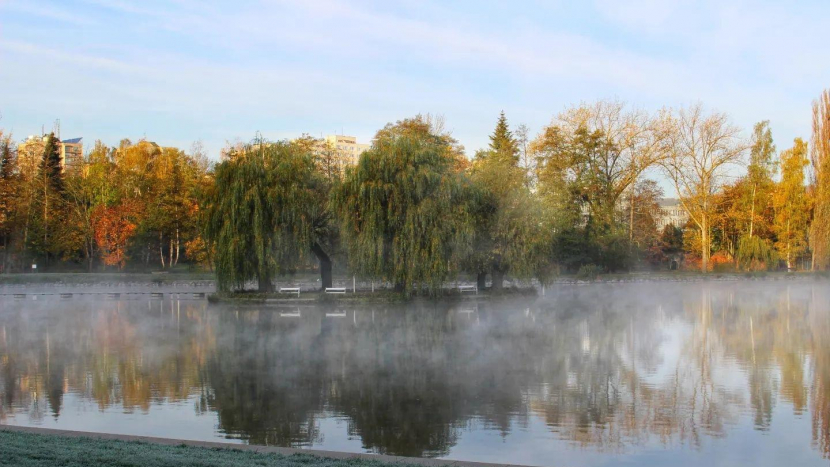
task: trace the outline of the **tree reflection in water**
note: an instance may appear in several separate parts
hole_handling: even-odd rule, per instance
[[[563,287],[541,300],[443,303],[419,302],[403,306],[363,306],[345,309],[211,306],[199,301],[149,301],[93,302],[72,301],[4,302],[0,317],[0,422],[34,424],[71,417],[91,401],[100,410],[117,407],[136,416],[168,403],[193,403],[195,415],[215,414],[215,418],[194,418],[191,423],[218,423],[218,435],[260,444],[291,446],[327,446],[323,420],[344,420],[348,434],[368,451],[407,456],[447,456],[468,432],[497,432],[509,446],[512,433],[544,429],[541,439],[557,439],[594,451],[625,453],[630,447],[658,443],[668,450],[683,446],[704,451],[710,438],[729,438],[731,428],[747,420],[758,430],[772,432],[777,406],[812,419],[812,444],[823,457],[830,457],[830,298],[825,284],[748,283]]]

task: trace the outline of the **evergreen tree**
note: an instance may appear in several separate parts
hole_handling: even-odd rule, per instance
[[[63,174],[60,150],[60,140],[51,132],[47,137],[45,144],[40,168],[44,186],[46,186],[57,194],[62,193],[64,185],[63,182]]]
[[[518,164],[520,151],[517,142],[509,128],[505,113],[501,111],[496,127],[492,135],[490,135],[490,143],[489,147],[491,152],[502,158],[506,159],[512,163]]]

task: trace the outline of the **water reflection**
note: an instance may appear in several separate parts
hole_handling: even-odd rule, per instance
[[[743,452],[746,440],[758,440],[778,454],[813,446],[801,460],[830,458],[830,367],[828,361],[830,298],[826,284],[741,283],[725,284],[563,287],[545,299],[519,302],[416,303],[405,306],[363,306],[354,308],[209,306],[204,301],[3,301],[0,322],[0,423],[74,427],[80,420],[106,416],[114,431],[131,432],[169,422],[186,427],[209,427],[211,435],[260,444],[348,449],[409,456],[450,456],[482,448],[481,460],[501,460],[483,454],[494,435],[508,449],[520,446],[530,463],[547,464],[551,453],[571,453],[569,459],[599,455],[602,460],[634,459],[643,452],[692,453],[702,460],[724,447]],[[799,438],[802,424],[812,439]],[[189,437],[189,433],[161,433],[166,436]],[[760,462],[773,464],[785,457]]]

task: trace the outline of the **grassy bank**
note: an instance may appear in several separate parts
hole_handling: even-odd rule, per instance
[[[168,273],[119,273],[37,273],[15,274],[0,274],[0,284],[52,284],[56,283],[67,284],[100,284],[130,282],[163,283],[161,284],[186,281],[213,281],[215,276],[211,273],[172,272]]]
[[[405,294],[388,290],[377,290],[373,292],[359,289],[354,294],[349,288],[346,294],[329,294],[318,291],[305,291],[298,297],[293,293],[272,293],[266,294],[255,292],[216,293],[208,296],[208,300],[214,303],[223,302],[250,303],[281,302],[347,303],[398,303],[421,299],[460,299],[535,296],[538,292],[533,288],[514,288],[510,287],[497,292],[482,291],[477,294],[470,292],[460,292],[455,289],[446,289],[437,295],[414,295],[406,296]]]
[[[177,466],[198,467],[246,467],[250,466],[307,467],[384,467],[392,464],[359,458],[341,459],[326,458],[303,454],[285,455],[274,453],[260,453],[248,450],[197,447],[184,445],[174,446],[148,443],[139,441],[127,441],[28,433],[12,431],[3,431],[0,427],[0,466],[35,467],[169,467]],[[406,464],[394,463],[398,467]]]

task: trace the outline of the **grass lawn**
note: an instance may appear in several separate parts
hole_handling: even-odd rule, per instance
[[[343,459],[324,458],[305,454],[286,455],[230,449],[208,448],[181,445],[175,446],[155,444],[138,441],[125,441],[5,431],[0,428],[0,466],[33,467],[161,467],[185,466],[226,467],[270,466],[289,467],[385,467],[393,464],[357,458]],[[396,467],[407,464],[395,463]]]

